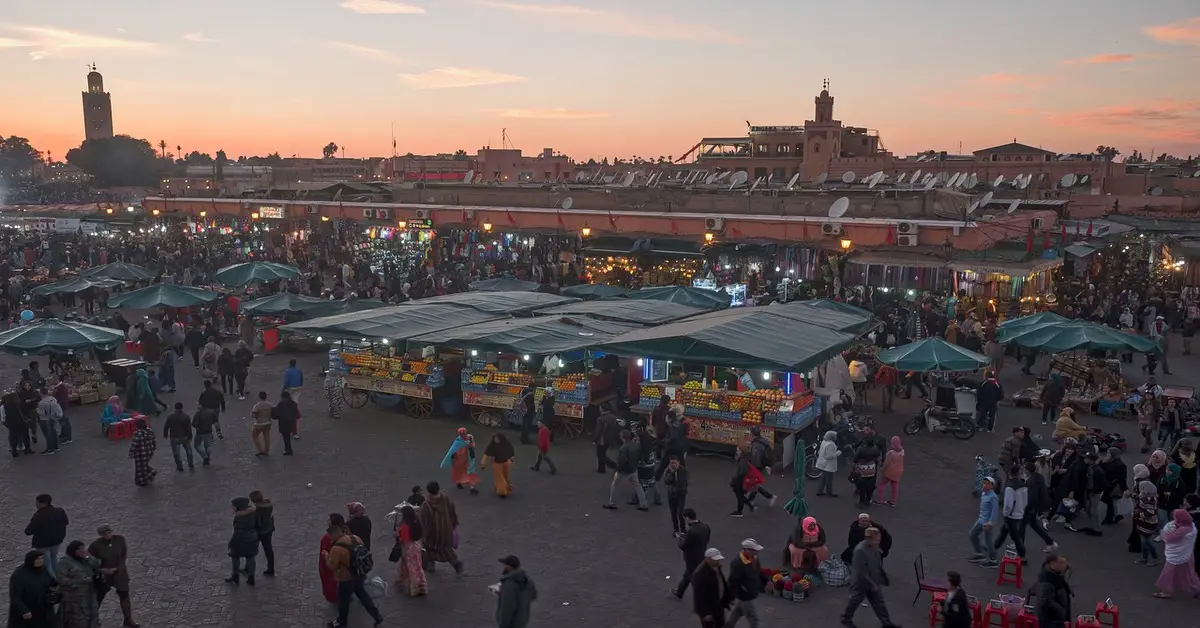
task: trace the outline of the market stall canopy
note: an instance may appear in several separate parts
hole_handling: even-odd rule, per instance
[[[237,264],[218,270],[214,277],[221,284],[230,287],[237,287],[257,282],[268,282],[295,278],[300,275],[299,269],[293,266],[272,262],[256,261]]]
[[[599,350],[625,356],[643,356],[708,365],[759,370],[801,372],[809,370],[852,345],[855,340],[855,335],[843,333],[773,313],[767,307],[751,307],[708,313],[662,326],[629,332],[597,346]]]
[[[216,300],[221,295],[216,292],[193,287],[168,284],[156,284],[120,295],[114,296],[109,299],[109,306],[116,308],[149,309],[156,307],[186,307]]]
[[[309,296],[284,292],[277,294],[245,302],[240,305],[240,310],[246,314],[261,315],[308,314],[314,312],[338,313],[330,309],[332,305],[344,305],[344,301],[332,301]]]
[[[1053,312],[1041,312],[1004,321],[997,326],[997,340],[1002,343],[1006,343],[1014,336],[1047,325],[1059,324],[1069,320]]]
[[[423,299],[414,305],[393,306],[362,312],[353,312],[311,319],[306,321],[284,325],[280,329],[288,332],[342,339],[388,340],[392,342],[399,342],[417,336],[455,327],[509,318],[508,314],[503,312],[489,312],[448,304],[432,304]]]
[[[153,279],[157,276],[157,272],[140,266],[123,262],[114,262],[79,272],[81,276],[92,278],[108,278],[126,281],[148,281]]]
[[[328,316],[340,314],[359,312],[376,309],[389,306],[388,304],[382,301],[374,299],[366,299],[349,298],[337,300],[325,301],[323,307],[308,313],[311,316]]]
[[[928,372],[933,371],[972,371],[987,365],[992,361],[987,356],[971,351],[936,337],[932,337],[915,342],[887,349],[878,353],[876,358],[879,362],[892,366],[900,371]]]
[[[1038,326],[1015,334],[1007,338],[1005,342],[1013,342],[1019,346],[1053,354],[1080,349],[1089,350],[1112,350],[1122,352],[1159,353],[1160,349],[1155,341],[1132,333],[1093,323],[1066,319],[1064,322]]]
[[[621,299],[589,301],[550,307],[536,311],[535,315],[587,315],[595,318],[644,325],[658,325],[680,320],[705,313],[705,309],[683,305],[667,301],[643,300]]]
[[[785,304],[774,303],[768,307],[768,311],[808,323],[841,332],[852,333],[858,335],[870,330],[874,317],[867,310],[826,300],[789,302]],[[831,307],[827,304],[837,305],[843,307]]]
[[[92,288],[110,288],[124,283],[120,280],[103,277],[85,277],[81,276],[66,280],[36,287],[31,292],[35,295],[46,295],[76,293]]]
[[[634,324],[598,320],[585,317],[551,316],[543,316],[534,318],[506,319],[452,328],[408,339],[412,345],[431,345],[501,352],[523,355],[546,355],[583,349],[641,327]]]
[[[432,304],[442,304],[474,309],[487,313],[521,315],[552,306],[556,306],[581,301],[576,298],[537,292],[467,292],[420,299],[403,303],[401,307]]]
[[[16,355],[39,354],[44,355],[54,353],[64,354],[73,351],[82,351],[94,348],[110,349],[121,343],[125,337],[121,330],[56,319],[43,319],[27,325],[23,325],[0,333],[0,350]]]
[[[470,291],[481,292],[536,292],[543,288],[541,284],[536,282],[520,280],[512,277],[500,277],[496,278],[476,281],[469,285]]]
[[[625,297],[629,294],[630,290],[618,286],[614,286],[606,284],[580,284],[562,289],[560,293],[565,296],[578,297],[586,300],[620,298]]]
[[[683,286],[661,286],[645,288],[630,292],[627,297],[631,299],[642,299],[664,301],[710,310],[729,308],[731,301],[731,296],[725,291],[715,291],[699,288]]]

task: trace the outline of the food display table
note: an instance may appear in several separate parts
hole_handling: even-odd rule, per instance
[[[773,443],[777,432],[788,433],[801,430],[814,423],[820,415],[821,407],[815,396],[810,393],[787,395],[782,390],[766,389],[744,392],[705,389],[697,382],[690,382],[682,386],[642,383],[638,403],[634,410],[648,413],[657,405],[664,394],[684,408],[688,437],[696,441],[735,446],[748,442],[750,428],[758,425],[764,437]]]
[[[515,407],[523,390],[533,384],[533,376],[526,374],[501,371],[494,365],[480,360],[471,360],[461,372],[462,399],[464,404],[470,407],[471,418],[478,424],[487,427],[500,427],[504,425],[504,419]]]
[[[343,396],[351,408],[360,408],[366,405],[372,393],[403,396],[406,414],[415,418],[428,418],[434,414],[434,391],[444,385],[446,365],[431,358],[415,358],[410,356],[386,357],[366,351],[341,353],[341,361],[344,369],[343,382]]]
[[[615,398],[616,393],[611,374],[591,374],[578,373],[549,378],[544,384],[553,389],[555,398],[555,410],[557,428],[567,437],[576,438],[583,434],[584,428],[584,411],[587,406],[605,403]],[[535,392],[535,402],[540,404],[545,392],[540,386]]]

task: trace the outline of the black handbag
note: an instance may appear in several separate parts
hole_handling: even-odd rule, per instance
[[[96,570],[92,579],[95,590],[98,596],[103,596],[111,590],[112,586],[108,581],[105,575],[98,570]]]
[[[387,559],[391,562],[399,562],[402,557],[403,549],[401,543],[396,543],[391,550]]]

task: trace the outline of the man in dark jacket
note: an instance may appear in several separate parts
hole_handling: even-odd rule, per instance
[[[192,446],[192,426],[191,417],[183,410],[184,406],[182,402],[175,402],[174,407],[175,411],[166,418],[163,427],[163,437],[169,440],[177,471],[184,471],[180,454],[180,448],[185,450],[189,469],[194,469],[194,464]]]
[[[994,432],[999,401],[1003,400],[1004,394],[1003,389],[997,380],[994,371],[988,370],[983,381],[977,389],[977,407],[979,411],[978,424],[981,430]]]
[[[1002,445],[996,462],[1000,473],[1000,484],[1007,486],[1009,478],[1016,475],[1018,464],[1021,454],[1021,448],[1024,437],[1024,429],[1020,426],[1012,428],[1012,436],[1006,439]]]
[[[687,468],[682,466],[678,457],[672,455],[664,475],[664,479],[674,534],[677,538],[687,531],[686,517],[684,515],[689,484],[689,473]]]
[[[615,415],[605,411],[597,417],[595,428],[595,436],[593,440],[595,447],[597,462],[597,473],[604,473],[616,466],[615,462],[608,456],[607,452],[611,448],[620,446],[619,435],[620,429]]]
[[[608,503],[604,504],[603,508],[611,510],[617,510],[615,499],[618,485],[626,483],[631,485],[638,501],[638,510],[644,511],[648,510],[646,495],[638,479],[637,472],[637,467],[641,454],[639,446],[633,439],[629,431],[621,430],[620,437],[622,444],[618,450],[616,468],[611,486]]]
[[[756,426],[750,428],[752,439],[750,445],[750,463],[763,474],[764,480],[770,473],[770,469],[773,459],[771,444],[761,434],[761,429]],[[756,490],[768,501],[768,505],[774,505],[776,498],[764,485],[759,485]]]
[[[198,399],[199,407],[206,408],[222,412],[226,410],[225,398],[221,391],[214,388],[210,380],[205,380],[203,384],[204,388]]]
[[[751,537],[741,543],[742,550],[730,566],[730,570],[728,584],[734,598],[734,607],[729,616],[727,625],[731,628],[744,616],[751,628],[759,628],[759,615],[755,602],[764,585],[762,569],[758,559],[758,552],[764,548]]]
[[[256,490],[249,493],[249,498],[255,509],[255,526],[261,548],[267,563],[263,576],[274,576],[274,554],[272,540],[275,528],[272,502],[264,497],[261,491]]]
[[[292,442],[300,415],[299,407],[292,399],[290,393],[285,391],[280,394],[280,400],[272,410],[272,419],[277,421],[278,429],[284,444],[284,456],[293,455]]]
[[[725,628],[725,610],[731,603],[733,596],[721,567],[721,562],[724,558],[720,551],[715,548],[710,548],[705,551],[703,560],[692,576],[694,612],[700,617],[702,628]]]
[[[65,510],[52,504],[52,496],[48,494],[40,494],[35,499],[36,510],[25,530],[24,534],[31,537],[31,544],[33,548],[42,552],[46,559],[46,567],[53,578],[54,577],[58,559],[58,548],[65,539],[69,520]]]
[[[1024,525],[1027,530],[1031,530],[1040,537],[1051,551],[1058,547],[1047,531],[1041,517],[1047,513],[1053,503],[1045,479],[1037,469],[1035,463],[1031,461],[1024,464],[1027,487],[1027,507],[1025,512]]]
[[[850,596],[841,618],[841,624],[848,628],[855,628],[852,617],[864,600],[868,602],[884,628],[896,628],[896,624],[892,622],[882,594],[882,587],[889,584],[888,579],[882,567],[882,558],[879,548],[881,536],[877,529],[870,528],[865,531],[865,539],[856,546],[852,555],[850,586]]]
[[[504,567],[497,596],[498,596],[496,618],[498,628],[525,628],[529,625],[532,604],[537,598],[537,591],[533,581],[521,567],[520,560],[516,556],[510,555],[499,560]]]
[[[968,596],[962,586],[962,576],[958,572],[952,571],[947,573],[947,580],[949,587],[947,598],[943,606],[943,628],[972,628],[973,622]]]
[[[690,508],[683,510],[683,517],[687,525],[687,530],[677,543],[683,555],[685,563],[685,571],[678,587],[672,589],[672,593],[678,598],[682,598],[692,580],[695,571],[704,560],[711,534],[710,526],[699,521],[696,512]]]
[[[1073,593],[1066,579],[1065,574],[1069,566],[1066,557],[1059,555],[1051,555],[1045,561],[1037,582],[1030,592],[1035,596],[1035,610],[1040,628],[1069,628],[1073,615],[1071,611],[1071,600]]]
[[[252,587],[255,583],[255,557],[258,552],[259,539],[256,530],[257,522],[256,518],[255,507],[247,497],[236,497],[231,501],[233,508],[233,532],[227,545],[232,567],[231,576],[224,581],[228,583],[237,584],[243,571],[240,567],[243,559],[245,563],[246,583]]]
[[[1101,496],[1101,502],[1105,507],[1105,512],[1101,524],[1115,524],[1121,520],[1122,516],[1116,516],[1113,501],[1114,496],[1121,496],[1129,488],[1127,478],[1128,473],[1126,464],[1121,460],[1121,453],[1120,448],[1109,448],[1106,456],[1100,463],[1109,486],[1108,492]]]
[[[219,414],[216,410],[209,408],[200,408],[192,418],[192,425],[195,431],[195,449],[202,457],[203,465],[209,466],[211,458],[211,448],[215,431],[216,435],[223,439],[219,418]]]

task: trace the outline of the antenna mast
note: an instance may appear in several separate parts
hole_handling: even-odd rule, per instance
[[[507,134],[507,129],[502,127],[502,149],[508,149],[513,147],[511,143]]]

